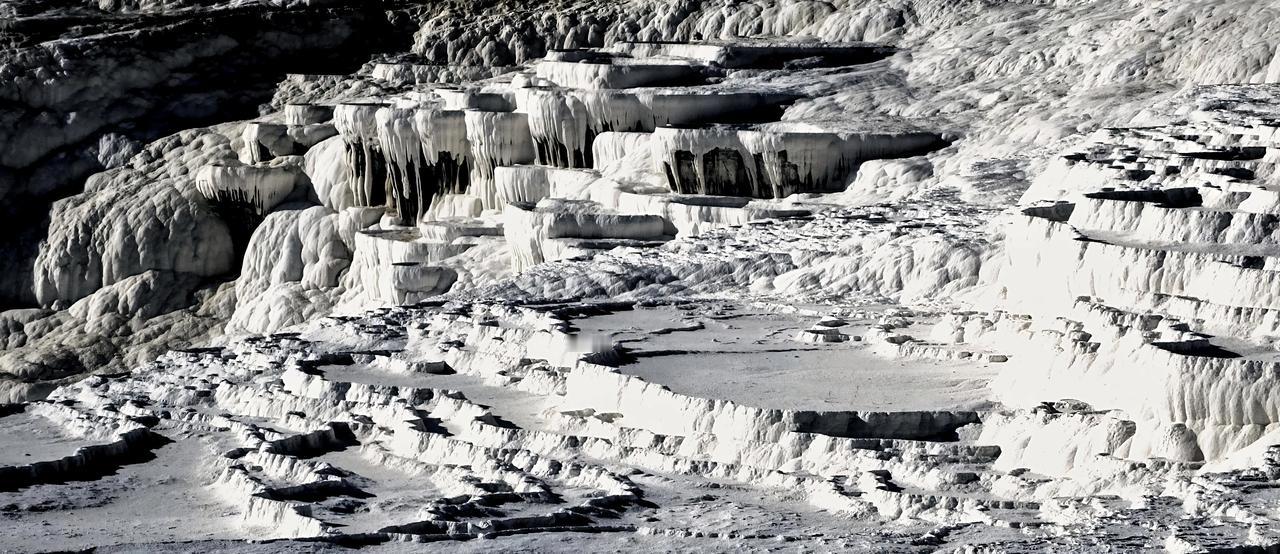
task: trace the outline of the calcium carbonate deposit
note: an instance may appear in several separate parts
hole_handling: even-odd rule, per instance
[[[1280,552],[1280,3],[1260,0],[0,0],[0,552],[446,552]]]

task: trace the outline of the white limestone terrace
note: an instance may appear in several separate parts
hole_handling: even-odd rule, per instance
[[[1212,548],[1271,536],[1255,525],[1271,495],[1250,482],[1278,471],[1268,464],[1254,474],[1196,474],[1194,466],[1176,463],[1129,465],[1118,460],[1093,466],[1089,478],[1001,470],[1008,452],[990,445],[1028,424],[1053,424],[1065,431],[1046,435],[1066,442],[1095,440],[1076,433],[1102,416],[1059,406],[1005,415],[968,411],[870,411],[880,393],[845,398],[836,410],[776,409],[788,399],[715,400],[657,385],[665,379],[627,361],[670,340],[709,344],[696,336],[776,336],[783,345],[790,335],[769,330],[799,327],[812,316],[689,303],[663,306],[565,304],[536,310],[496,306],[392,308],[354,318],[324,319],[294,333],[249,339],[218,348],[172,353],[128,376],[89,379],[55,393],[49,417],[119,417],[146,422],[152,433],[182,437],[200,433],[212,457],[208,485],[187,490],[188,510],[214,501],[260,539],[293,538],[394,548],[396,544],[486,538],[499,548],[513,535],[577,532],[639,535],[663,549],[690,537],[719,538],[747,548],[793,541],[816,548],[912,551],[942,545],[1040,550],[1095,547],[1154,548],[1170,542]],[[47,519],[43,512],[18,510],[7,516],[41,530],[8,543],[19,548],[74,548],[120,535],[120,531],[90,538],[62,535],[69,522]],[[1151,503],[1133,507],[1074,496],[1136,479],[1159,484],[1165,493],[1198,496],[1195,504]],[[231,527],[194,532],[178,529],[152,536],[180,540],[233,537]],[[188,468],[144,462],[171,479],[195,479]],[[839,356],[847,348],[793,345],[806,356]],[[715,330],[711,325],[773,321],[748,331]],[[119,503],[146,492],[118,489],[103,483]],[[36,498],[52,485],[30,485],[11,495]],[[926,315],[884,311],[880,322]],[[856,327],[859,316],[851,312],[840,316]],[[155,450],[161,460],[172,445]],[[617,317],[634,308],[639,317]]]
[[[686,59],[727,69],[777,69],[789,66],[795,67],[847,66],[868,63],[888,57],[896,51],[894,47],[867,42],[831,42],[796,40],[740,40],[710,40],[694,42],[679,42],[665,41],[653,42],[619,41],[610,46],[610,51],[634,57],[666,57]]]
[[[464,244],[427,238],[412,229],[420,225],[503,229],[511,256],[510,271],[517,272],[549,260],[589,256],[618,247],[655,246],[681,233],[693,233],[763,217],[806,216],[812,208],[751,203],[750,197],[777,198],[800,192],[831,190],[854,174],[862,162],[882,157],[920,154],[947,144],[937,133],[902,133],[900,124],[881,136],[823,132],[821,127],[800,122],[766,123],[742,132],[754,149],[743,147],[728,153],[750,160],[754,182],[772,181],[773,187],[684,186],[680,178],[716,164],[669,159],[709,150],[697,136],[674,148],[662,139],[669,125],[685,125],[694,134],[704,121],[774,120],[783,106],[803,96],[796,92],[762,90],[748,83],[663,87],[639,86],[672,79],[673,73],[649,73],[647,68],[680,68],[678,78],[705,77],[704,69],[685,60],[635,58],[600,50],[555,51],[529,69],[473,85],[422,85],[407,93],[339,101],[332,110],[337,137],[316,144],[308,155],[309,173],[323,204],[373,223],[382,208],[386,214],[374,228],[354,232],[352,284],[380,301],[403,302],[450,290],[462,268],[444,261],[480,243],[499,248],[482,232]],[[620,155],[610,151],[619,136],[637,136],[646,133],[658,138]],[[598,67],[625,68],[626,82],[599,82]],[[547,78],[559,79],[588,88],[561,87]],[[596,223],[583,223],[586,213],[602,214]],[[631,230],[630,220],[644,221],[642,233]],[[336,161],[330,152],[340,144],[345,153]],[[793,52],[787,45],[772,46],[780,55]],[[794,55],[809,54],[815,46],[807,45]],[[745,200],[721,198],[724,194],[747,196]],[[567,218],[577,221],[573,226],[554,222]],[[725,171],[708,169],[709,180]],[[300,126],[285,124],[285,135]],[[522,203],[539,204],[532,213]],[[293,111],[312,104],[290,104]],[[604,156],[596,163],[595,150]]]
[[[659,127],[674,125],[697,125],[716,122],[731,122],[743,120],[776,120],[781,114],[781,105],[795,100],[800,96],[783,90],[761,90],[750,87],[741,87],[709,85],[677,88],[651,87],[623,89],[574,89],[537,87],[519,91],[517,102],[528,115],[540,163],[569,167],[589,167],[593,164],[592,147],[595,137],[606,132],[652,132]]]
[[[1280,368],[1275,352],[1273,210],[1272,157],[1276,112],[1254,109],[1274,101],[1275,87],[1205,86],[1189,92],[1185,124],[1101,131],[1050,167],[1023,196],[1032,204],[1010,223],[1007,245],[1009,271],[1017,272],[1005,287],[1002,309],[1031,314],[1031,320],[1015,321],[999,318],[985,333],[1016,333],[1025,344],[1016,351],[1028,358],[1024,371],[1003,376],[992,384],[1001,399],[1010,404],[1050,395],[1076,399],[1096,408],[1119,410],[1135,423],[1122,447],[1131,456],[1149,456],[1243,468],[1255,460],[1277,424],[1273,387]],[[1034,287],[1024,276],[1036,275]],[[1128,392],[1139,385],[1145,393]],[[1041,198],[1055,203],[1038,205]]]
[[[773,198],[784,198],[797,193],[836,192],[845,190],[849,174],[855,174],[863,161],[921,155],[945,146],[949,143],[937,133],[842,133],[809,124],[787,122],[749,126],[714,126],[703,128],[663,128],[655,131],[652,148],[655,161],[677,192],[686,193]]]
[[[357,75],[364,75],[393,87],[421,84],[461,84],[488,79],[520,70],[520,66],[461,65],[448,63],[432,62],[420,56],[410,53],[398,53],[376,57],[361,68]]]
[[[1,279],[39,301],[1,314],[0,446],[29,434],[28,447],[0,455],[0,544],[18,550],[424,550],[639,551],[1267,551],[1275,548],[1276,382],[1274,131],[1277,127],[1275,85],[1195,86],[1204,83],[1275,81],[1276,19],[1265,2],[953,2],[942,0],[560,1],[537,3],[370,4],[393,28],[419,28],[412,54],[373,57],[356,73],[290,75],[257,118],[184,131],[148,144],[106,136],[93,154],[111,167],[53,207],[32,259]],[[76,65],[76,53],[53,48],[49,88],[20,66],[23,90],[60,95],[103,64]],[[103,4],[149,21],[195,14],[206,5]],[[147,61],[105,73],[113,84],[153,65]],[[218,102],[198,96],[170,110],[198,112]],[[19,120],[19,134],[58,126],[56,120]],[[96,127],[95,100],[74,124]],[[302,72],[327,70],[319,51]],[[40,36],[27,18],[19,41]]]
[[[589,89],[623,89],[660,83],[672,84],[682,82],[696,83],[705,80],[701,67],[683,60],[653,57],[637,58],[612,57],[600,59],[591,58],[577,59],[565,52],[552,52],[551,58],[535,63],[536,75],[540,78],[568,88]]]

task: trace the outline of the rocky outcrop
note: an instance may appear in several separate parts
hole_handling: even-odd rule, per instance
[[[87,185],[87,192],[55,203],[49,219],[59,222],[42,243],[35,264],[35,298],[44,306],[63,307],[107,285],[148,270],[161,270],[207,277],[228,274],[236,260],[228,224],[216,214],[198,191],[196,169],[215,162],[237,160],[227,137],[211,129],[185,131],[153,144],[134,158],[135,164],[95,175]]]

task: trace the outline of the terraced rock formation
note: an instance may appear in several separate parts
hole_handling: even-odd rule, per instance
[[[15,101],[0,107],[0,195],[8,211],[0,317],[0,550],[460,551],[1271,552],[1279,546],[1274,490],[1280,473],[1277,265],[1280,225],[1274,170],[1280,115],[1275,9],[1264,2],[666,0],[519,2],[18,2],[0,5],[0,68]]]

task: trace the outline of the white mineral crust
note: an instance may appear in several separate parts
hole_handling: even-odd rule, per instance
[[[1280,10],[1259,1],[644,0],[536,2],[113,0],[85,3],[18,0],[0,5],[0,348],[0,551],[372,551],[1275,552],[1280,544],[1280,171]]]

